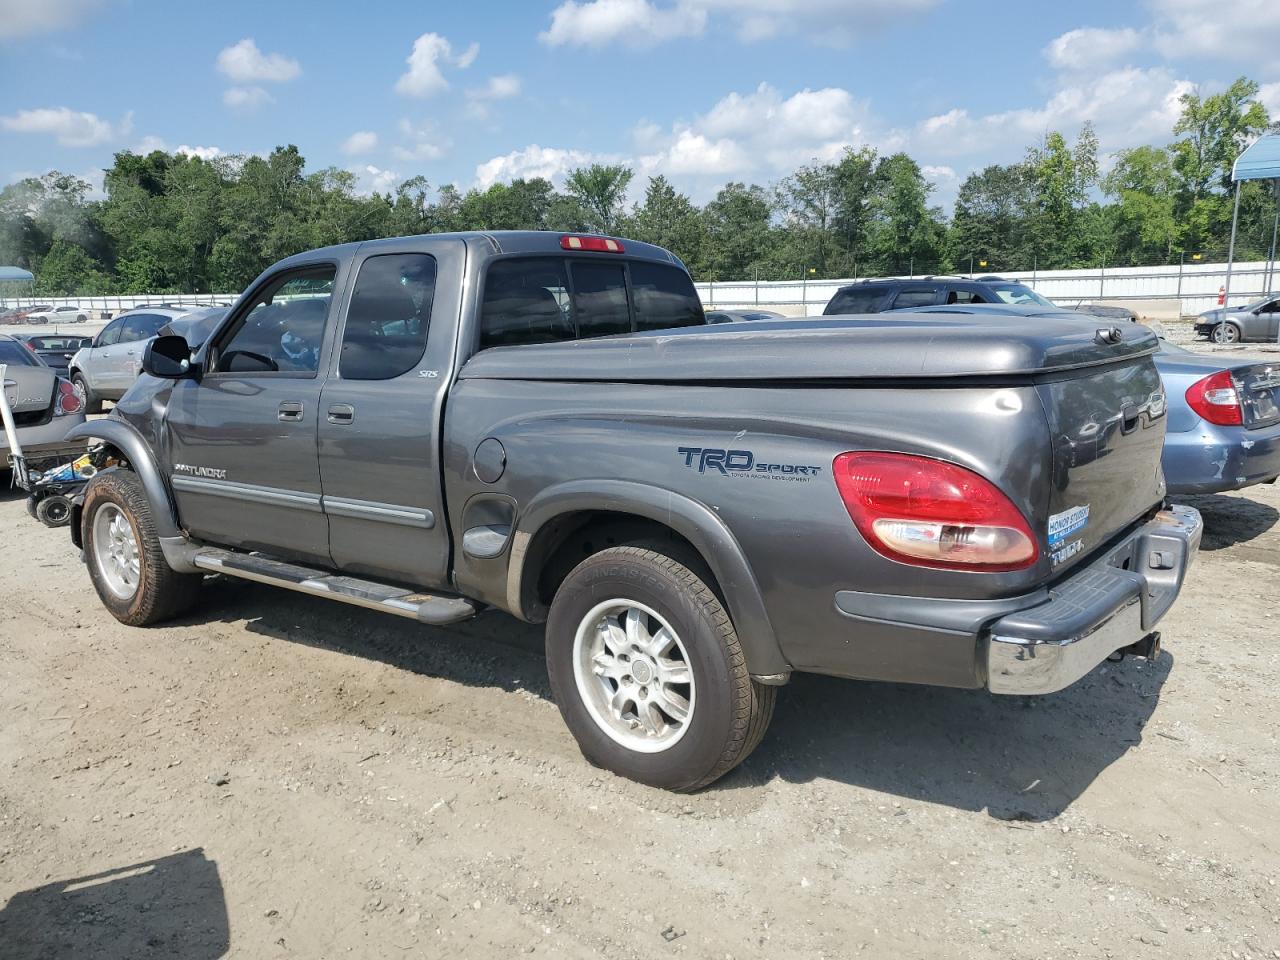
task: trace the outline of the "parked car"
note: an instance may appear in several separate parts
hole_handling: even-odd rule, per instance
[[[1242,342],[1260,341],[1275,342],[1280,339],[1280,294],[1273,293],[1246,305],[1227,308],[1220,307],[1200,314],[1195,325],[1197,335],[1206,337],[1217,343],[1228,344]]]
[[[10,325],[16,325],[25,323],[29,314],[49,311],[53,308],[49,305],[36,305],[25,307],[13,308],[5,312],[2,318],[4,323]]]
[[[1232,362],[1193,353],[1163,340],[1154,361],[1163,381],[1169,409],[1162,464],[1170,495],[1222,492],[1275,481],[1280,474],[1280,363]],[[995,316],[1038,322],[1071,316],[1060,311],[1048,311],[1035,307],[1000,305],[921,307],[912,313]],[[1083,320],[1082,335],[1096,333],[1097,323]],[[1099,419],[1100,431],[1108,426]]]
[[[1055,304],[1023,283],[989,275],[976,278],[962,277],[928,277],[917,279],[868,279],[840,288],[824,308],[824,315],[848,315],[877,313],[888,310],[951,304],[996,304],[1029,305],[1047,309],[1078,312],[1114,319],[1137,321],[1137,314],[1127,308],[1093,304],[1081,304],[1074,308]]]
[[[651,785],[691,791],[729,772],[764,736],[778,687],[796,670],[1031,695],[1072,684],[1115,651],[1154,656],[1157,624],[1176,596],[1201,534],[1197,512],[1167,505],[1159,461],[1166,420],[1151,331],[1132,324],[1115,339],[1080,338],[1078,320],[1019,326],[986,318],[754,323],[731,336],[708,324],[687,270],[666,250],[630,240],[535,231],[427,235],[338,246],[292,256],[262,273],[198,350],[178,336],[156,337],[145,351],[143,376],[107,416],[72,431],[126,466],[95,475],[70,525],[102,604],[122,623],[145,626],[179,614],[199,598],[203,573],[226,574],[441,625],[465,619],[490,606],[529,621],[545,621],[550,686],[565,721],[590,761]],[[1082,435],[1101,419],[1125,425],[1096,435],[1094,463],[1074,459],[1054,438]]]
[[[753,310],[708,310],[705,314],[707,323],[726,323],[746,321],[758,321],[786,319],[784,315],[771,311],[751,309]]]
[[[73,355],[79,350],[90,345],[94,338],[68,335],[31,334],[18,338],[25,342],[55,373],[64,378],[70,378],[68,365]]]
[[[85,421],[83,400],[69,381],[59,376],[42,361],[25,343],[10,335],[0,333],[0,364],[6,365],[3,385],[13,416],[19,442],[28,458],[52,457],[64,452],[83,451],[85,440],[68,441],[64,438],[69,429]],[[0,430],[0,470],[7,469],[10,449],[4,430]]]
[[[28,311],[23,322],[30,324],[67,323],[85,323],[88,319],[88,311],[78,307],[69,305],[60,305]]]
[[[146,342],[152,338],[168,323],[191,312],[189,308],[140,307],[119,314],[94,337],[90,344],[78,350],[68,362],[70,377],[84,395],[89,413],[101,413],[104,400],[118,401],[136,380],[141,370],[141,364]]]

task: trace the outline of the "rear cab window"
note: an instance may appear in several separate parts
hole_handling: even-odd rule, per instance
[[[653,261],[617,258],[532,256],[499,259],[490,264],[485,277],[481,308],[479,348],[584,339],[642,331],[704,325],[708,322],[688,273],[676,266]]]

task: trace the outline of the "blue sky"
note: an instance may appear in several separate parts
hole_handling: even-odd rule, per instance
[[[216,3],[146,0],[0,0],[0,182],[57,168],[96,181],[116,150],[158,147],[227,154],[269,151],[275,144],[296,143],[313,167],[337,165],[357,172],[362,190],[382,189],[414,174],[465,188],[523,175],[560,178],[568,168],[597,159],[628,162],[641,175],[663,173],[701,201],[730,178],[769,184],[813,157],[834,158],[848,144],[907,151],[925,166],[945,204],[965,174],[987,163],[1012,161],[1052,128],[1073,135],[1085,120],[1093,121],[1105,151],[1169,139],[1179,94],[1192,88],[1210,93],[1244,72],[1263,84],[1263,101],[1280,118],[1280,3],[1275,0],[1168,0],[982,4],[942,0],[480,0],[469,3]]]

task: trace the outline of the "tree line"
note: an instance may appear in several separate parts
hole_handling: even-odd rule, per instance
[[[1253,81],[1242,77],[1218,95],[1186,94],[1167,146],[1138,146],[1100,159],[1097,137],[1086,123],[1073,142],[1051,130],[1017,162],[976,170],[962,181],[950,216],[931,201],[935,188],[917,162],[904,152],[882,155],[870,147],[848,148],[836,162],[812,162],[771,186],[730,181],[701,207],[662,176],[650,177],[639,202],[628,203],[634,172],[625,165],[592,165],[570,171],[561,190],[539,177],[464,191],[413,176],[388,193],[359,194],[355,174],[335,167],[308,172],[302,154],[290,144],[267,155],[204,159],[162,152],[116,154],[104,180],[105,199],[90,199],[90,184],[57,171],[9,185],[0,194],[0,262],[31,269],[40,295],[226,292],[240,290],[272,262],[300,251],[341,242],[443,231],[525,229],[604,232],[656,243],[680,255],[698,280],[788,279],[1131,265],[1223,256],[1230,230],[1232,203],[1231,165],[1244,146],[1272,125]],[[1242,191],[1237,257],[1264,259],[1271,244],[1275,198],[1266,182],[1251,182]]]

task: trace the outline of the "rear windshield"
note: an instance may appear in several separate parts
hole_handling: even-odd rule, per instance
[[[824,310],[824,314],[862,314],[878,312],[883,309],[889,294],[893,291],[893,287],[868,287],[863,288],[838,291]]]
[[[17,366],[42,366],[41,361],[25,347],[13,341],[0,341],[0,363]]]
[[[481,311],[481,348],[561,341],[706,324],[702,306],[688,274],[675,266],[646,261],[590,257],[543,257],[512,258],[495,261],[486,273]]]

